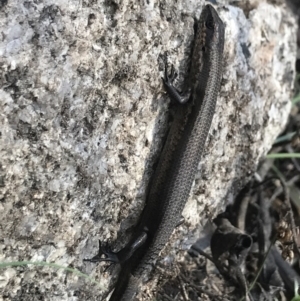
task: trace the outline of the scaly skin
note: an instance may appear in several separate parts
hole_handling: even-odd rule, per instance
[[[214,114],[217,96],[221,84],[224,41],[224,25],[217,13],[211,5],[205,5],[198,23],[195,43],[191,60],[191,68],[187,90],[191,93],[189,99],[183,99],[172,85],[173,74],[170,78],[165,74],[164,83],[167,91],[172,99],[183,103],[188,100],[186,104],[175,104],[174,120],[172,124],[155,172],[151,182],[150,188],[145,207],[141,215],[140,221],[135,229],[133,237],[127,246],[117,253],[105,253],[105,259],[121,263],[121,271],[110,301],[128,301],[133,300],[143,276],[157,258],[160,252],[166,244],[174,229],[180,220],[183,209],[188,199],[198,166],[205,144]]]

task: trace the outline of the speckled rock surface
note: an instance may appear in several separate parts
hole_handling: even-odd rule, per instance
[[[135,223],[143,207],[145,190],[166,129],[168,102],[161,81],[164,55],[179,71],[179,87],[186,72],[193,36],[193,18],[199,16],[204,1],[149,1],[138,4],[134,1],[72,1],[46,0],[42,2],[12,0],[0,3],[0,62],[1,66],[0,107],[0,261],[44,261],[78,269],[94,278],[98,285],[75,275],[52,267],[11,267],[0,270],[0,293],[2,300],[99,300],[107,290],[111,274],[104,272],[104,266],[83,262],[83,258],[89,258],[97,252],[98,239],[113,241],[119,238],[115,248],[122,247],[128,238],[125,230]],[[274,6],[265,2],[253,1],[254,5],[247,10],[227,5],[219,7],[219,14],[226,24],[226,38],[223,82],[206,148],[190,198],[184,211],[186,222],[176,230],[162,256],[165,269],[196,239],[205,220],[218,212],[232,198],[255,170],[259,160],[269,149],[273,141],[284,127],[290,108],[296,46],[295,22],[284,6]],[[148,299],[154,281],[147,284],[141,294],[143,301]]]

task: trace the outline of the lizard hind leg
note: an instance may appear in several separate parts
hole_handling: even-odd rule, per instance
[[[90,259],[84,259],[84,261],[93,262],[99,262],[108,261],[112,263],[113,264],[119,264],[120,262],[119,258],[116,252],[113,252],[109,246],[107,245],[109,244],[102,245],[101,241],[99,239],[99,250],[97,255]],[[106,257],[101,257],[104,255]]]
[[[133,255],[135,251],[145,244],[146,241],[148,236],[147,231],[148,230],[144,230],[132,241],[119,251],[117,252],[113,252],[108,244],[102,245],[101,241],[99,239],[99,250],[97,255],[90,259],[84,259],[84,261],[95,262],[93,263],[107,261],[112,263],[110,264],[122,264],[126,261]]]

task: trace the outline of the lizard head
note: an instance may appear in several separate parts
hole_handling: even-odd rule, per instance
[[[216,11],[212,6],[208,4],[203,9],[201,14],[199,23],[200,27],[199,34],[201,34],[201,41],[203,45],[202,49],[203,49],[204,52],[207,48],[222,47],[223,49],[224,41],[224,25],[222,21],[218,15]]]

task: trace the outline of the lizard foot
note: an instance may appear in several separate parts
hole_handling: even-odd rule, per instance
[[[112,264],[116,264],[120,263],[119,256],[118,258],[117,253],[113,252],[110,247],[106,244],[105,243],[104,247],[99,239],[99,250],[97,255],[90,259],[84,259],[84,261],[93,262],[97,262],[108,261],[112,263]],[[106,257],[102,257],[103,254]]]

